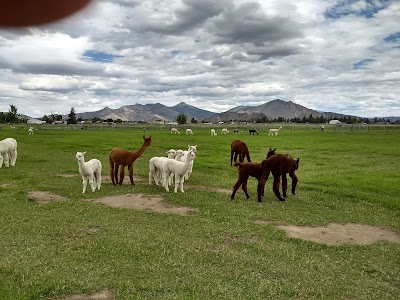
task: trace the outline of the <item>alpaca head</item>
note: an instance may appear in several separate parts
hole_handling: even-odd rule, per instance
[[[188,145],[188,151],[193,151],[195,154],[197,151],[197,145]]]
[[[152,142],[152,139],[150,135],[147,139],[145,136],[146,135],[143,135],[144,145],[144,146],[148,147],[151,146]]]
[[[189,152],[187,157],[187,161],[192,161],[194,160],[196,156],[194,151],[192,150],[190,151]]]
[[[166,153],[169,159],[170,158],[175,158],[176,154],[177,151],[175,149],[171,149],[166,152]]]
[[[77,152],[76,155],[76,160],[79,161],[84,161],[84,156],[86,152]]]
[[[276,149],[269,148],[268,152],[267,153],[266,159],[267,159],[272,156],[276,154],[276,152],[275,154]]]

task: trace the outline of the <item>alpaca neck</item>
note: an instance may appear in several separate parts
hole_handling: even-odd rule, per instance
[[[145,150],[148,146],[144,143],[138,151],[134,152],[132,152],[132,161],[134,161],[143,154]]]

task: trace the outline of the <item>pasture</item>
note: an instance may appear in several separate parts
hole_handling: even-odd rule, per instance
[[[356,244],[356,237],[348,236],[344,244],[338,243],[328,244],[291,237],[280,226],[305,226],[310,229],[333,224],[360,224],[391,231],[398,237],[400,233],[400,128],[394,127],[389,130],[340,131],[326,126],[325,130],[285,127],[275,136],[268,136],[268,129],[256,128],[260,135],[250,135],[246,132],[234,136],[232,129],[227,135],[210,136],[210,127],[192,127],[194,135],[186,136],[183,127],[180,135],[171,135],[169,129],[156,127],[147,130],[146,136],[152,135],[153,143],[134,163],[135,185],[130,185],[126,172],[123,186],[113,186],[110,181],[108,155],[113,146],[135,151],[142,145],[142,127],[125,127],[109,129],[67,130],[39,126],[32,136],[25,130],[12,131],[4,126],[0,131],[0,139],[13,136],[18,142],[18,157],[15,168],[0,168],[0,299],[70,299],[74,295],[92,295],[93,299],[397,299],[400,292],[400,245],[393,241],[380,240],[373,243]],[[295,197],[289,193],[286,202],[279,202],[272,191],[272,177],[267,181],[263,202],[257,203],[255,178],[249,178],[248,190],[251,198],[247,201],[242,190],[238,189],[234,202],[230,201],[230,193],[237,178],[237,169],[230,166],[230,143],[235,139],[246,141],[252,161],[260,162],[271,147],[300,159],[300,166],[296,173],[299,179]],[[192,175],[184,185],[185,193],[166,192],[162,186],[148,185],[149,159],[154,156],[164,156],[168,149],[186,149],[189,144],[198,146]],[[190,208],[188,214],[182,214],[134,209],[106,205],[95,200],[106,197],[126,199],[128,195],[141,195],[149,201],[155,197],[171,207]],[[102,189],[93,193],[89,189],[82,195],[82,184],[75,155],[77,151],[86,151],[85,159],[98,158],[103,164]],[[61,201],[36,201],[32,192],[42,192],[62,197]]]

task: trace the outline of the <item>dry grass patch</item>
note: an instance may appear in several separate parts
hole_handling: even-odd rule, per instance
[[[184,185],[184,188],[193,189],[204,190],[208,191],[212,191],[220,193],[222,193],[226,194],[231,195],[232,191],[232,190],[220,188],[206,186],[196,185]]]
[[[109,206],[117,208],[123,208],[141,210],[148,210],[163,213],[168,213],[182,215],[188,215],[193,212],[197,212],[197,209],[186,207],[177,206],[168,204],[164,202],[162,197],[157,195],[149,196],[151,195],[137,194],[128,194],[124,195],[109,196],[101,198],[87,200],[89,201],[98,203],[102,203]]]
[[[289,225],[278,225],[277,227],[285,231],[288,236],[292,237],[329,245],[352,244],[366,245],[381,241],[388,241],[400,244],[400,236],[391,230],[386,228],[382,228],[374,226],[368,225],[350,223],[344,224],[332,223],[326,226],[317,226],[313,227]]]
[[[105,290],[98,293],[91,294],[89,295],[85,294],[69,296],[64,298],[61,299],[63,300],[116,300],[116,297],[113,292],[112,292],[108,290]]]
[[[54,202],[64,201],[68,200],[67,198],[50,192],[42,191],[29,191],[28,193],[28,197],[32,199],[41,204],[49,203]]]

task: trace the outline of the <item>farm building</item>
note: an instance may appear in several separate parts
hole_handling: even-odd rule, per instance
[[[330,120],[329,123],[331,125],[338,125],[342,123],[338,120]]]

